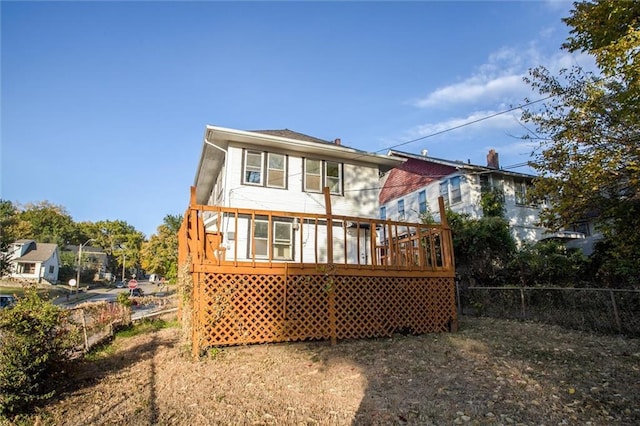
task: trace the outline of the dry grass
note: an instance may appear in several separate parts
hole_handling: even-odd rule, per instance
[[[335,347],[325,342],[259,345],[227,348],[211,351],[208,357],[198,361],[191,360],[181,342],[180,329],[170,328],[115,340],[113,348],[97,359],[75,365],[76,373],[65,392],[29,420],[39,424],[74,425],[207,425],[220,424],[247,425],[278,424],[282,425],[497,424],[612,424],[631,425],[640,424],[640,341],[586,334],[543,325],[482,318],[463,318],[459,333],[411,336],[340,342]]]

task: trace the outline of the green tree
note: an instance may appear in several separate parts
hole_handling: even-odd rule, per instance
[[[640,2],[601,0],[576,2],[569,17],[563,20],[571,27],[569,39],[561,47],[569,52],[582,51],[594,55],[600,74],[587,72],[578,67],[561,71],[557,77],[543,67],[534,68],[525,80],[542,95],[550,97],[540,109],[530,108],[523,113],[523,120],[535,126],[535,137],[540,141],[532,164],[539,173],[539,178],[534,180],[533,196],[550,201],[541,214],[541,222],[550,229],[558,229],[597,213],[597,226],[608,241],[608,253],[617,253],[618,265],[613,265],[609,262],[607,267],[622,271],[640,270],[640,195],[640,65],[638,61],[640,49]],[[637,283],[638,276],[625,278],[627,284]],[[607,285],[620,285],[619,276],[614,274],[617,278]]]
[[[13,226],[17,221],[17,208],[9,200],[0,200],[0,277],[9,271],[9,257],[7,252],[8,246],[11,242],[15,241],[15,238],[12,234]]]
[[[78,226],[91,238],[93,238],[92,245],[103,249],[109,257],[109,269],[113,272],[120,272],[124,265],[127,269],[140,267],[140,250],[144,241],[144,235],[133,226],[122,220],[105,220],[93,223],[87,222],[82,223]]]
[[[162,225],[158,226],[156,234],[152,235],[148,241],[143,244],[141,252],[141,258],[142,266],[147,272],[161,274],[173,282],[177,278],[178,264],[178,233],[182,220],[182,215],[166,215]]]
[[[63,206],[56,205],[47,201],[43,201],[38,203],[31,203],[26,205],[17,215],[17,222],[14,227],[12,232],[15,238],[24,238],[33,239],[39,242],[51,243],[55,243],[62,247],[67,243],[77,243],[81,237],[75,224],[72,218]]]
[[[73,346],[73,336],[67,326],[69,312],[40,297],[35,288],[27,288],[24,294],[11,309],[0,310],[0,332],[2,339],[0,346],[0,417],[14,415],[29,409],[34,403],[48,398],[54,393],[56,376],[61,372]]]
[[[472,218],[467,214],[456,213],[448,211],[447,216],[452,232],[453,245],[457,271],[467,283],[471,277],[480,285],[497,285],[502,281],[503,271],[516,250],[516,244],[510,232],[507,221],[503,217],[490,216],[477,219]]]

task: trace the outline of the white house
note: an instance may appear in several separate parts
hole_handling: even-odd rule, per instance
[[[518,244],[527,243],[534,243],[549,236],[544,228],[537,225],[540,209],[527,201],[527,192],[531,185],[534,176],[500,169],[497,153],[493,150],[489,151],[487,166],[472,165],[468,162],[445,160],[428,156],[425,151],[423,156],[391,150],[388,155],[407,160],[382,178],[382,188],[379,195],[380,209],[380,217],[394,220],[419,221],[422,214],[428,211],[434,213],[435,219],[439,221],[437,200],[440,195],[454,212],[470,214],[474,218],[482,217],[483,213],[480,201],[482,193],[493,188],[502,190],[505,198],[505,218],[508,222],[513,236]]]
[[[374,154],[343,146],[339,138],[331,142],[288,130],[244,131],[212,126],[206,126],[200,160],[194,182],[196,203],[202,205],[254,209],[264,212],[256,217],[244,216],[232,219],[227,215],[221,221],[218,215],[210,214],[204,221],[208,231],[222,234],[227,253],[237,253],[240,260],[252,257],[285,261],[299,261],[302,252],[317,247],[317,240],[327,237],[317,230],[327,228],[305,223],[303,227],[291,217],[268,219],[272,211],[323,214],[327,211],[322,188],[329,187],[332,214],[376,219],[379,211],[378,198],[379,176],[405,161],[403,158]],[[370,230],[358,227],[354,244],[365,247],[370,237]],[[340,249],[348,242],[338,240],[341,234],[336,231],[334,240],[336,247],[335,257],[338,262],[341,255]],[[304,235],[298,235],[299,228]],[[269,223],[273,223],[271,231]]]
[[[57,244],[47,243],[38,243],[33,240],[25,239],[20,239],[9,245],[8,251],[10,260],[10,277],[28,280],[40,281],[45,280],[53,283],[57,282],[60,265],[60,259]]]

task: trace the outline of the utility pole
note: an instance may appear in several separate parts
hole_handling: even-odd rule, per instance
[[[91,238],[84,243],[79,245],[78,256],[77,281],[76,279],[76,294],[78,293],[78,289],[80,285],[80,276],[82,257],[82,248],[88,244],[89,242],[94,240],[95,239]]]

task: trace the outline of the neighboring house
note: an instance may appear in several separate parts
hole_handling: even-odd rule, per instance
[[[444,160],[428,156],[425,150],[422,156],[393,150],[388,155],[407,160],[382,178],[382,188],[379,195],[380,209],[380,217],[394,220],[419,221],[423,214],[430,212],[439,220],[437,199],[441,195],[453,212],[466,213],[475,218],[483,217],[480,201],[482,192],[497,189],[503,191],[505,200],[505,218],[508,222],[513,236],[518,244],[534,243],[548,236],[545,228],[537,225],[540,211],[538,207],[527,203],[527,192],[531,186],[534,176],[500,169],[497,151],[491,150],[487,157],[487,166],[472,165],[468,162]]]
[[[333,214],[372,218],[377,218],[379,208],[377,195],[380,175],[405,162],[403,158],[368,153],[343,146],[339,138],[332,142],[288,130],[243,131],[219,127],[207,126],[205,133],[201,157],[195,179],[196,204],[227,207],[256,209],[266,211],[282,211],[324,214],[327,210],[322,188],[329,187]],[[300,224],[290,219],[275,220],[272,236],[269,237],[266,217],[256,219],[254,229],[250,225],[250,218],[240,217],[238,223],[227,219],[218,224],[218,215],[205,215],[206,230],[219,232],[223,236],[225,249],[238,254],[238,260],[251,258],[254,252],[257,259],[271,259],[283,261],[299,260],[303,250],[313,250],[316,239],[323,239],[324,235],[307,235],[302,243],[295,236]],[[360,244],[364,247],[371,240],[370,229],[359,231]],[[251,246],[251,231],[256,243]],[[337,257],[345,255],[343,250],[336,253]],[[366,254],[361,249],[360,260]]]
[[[53,283],[57,282],[60,265],[60,259],[57,244],[47,243],[38,243],[33,240],[21,239],[9,245],[8,251],[10,260],[10,276],[14,278],[29,280],[40,281],[45,280]]]
[[[82,270],[94,270],[95,272],[94,280],[96,281],[104,279],[107,279],[108,256],[102,249],[85,245],[82,249]],[[64,251],[72,252],[77,263],[78,257],[78,245],[66,245]]]

